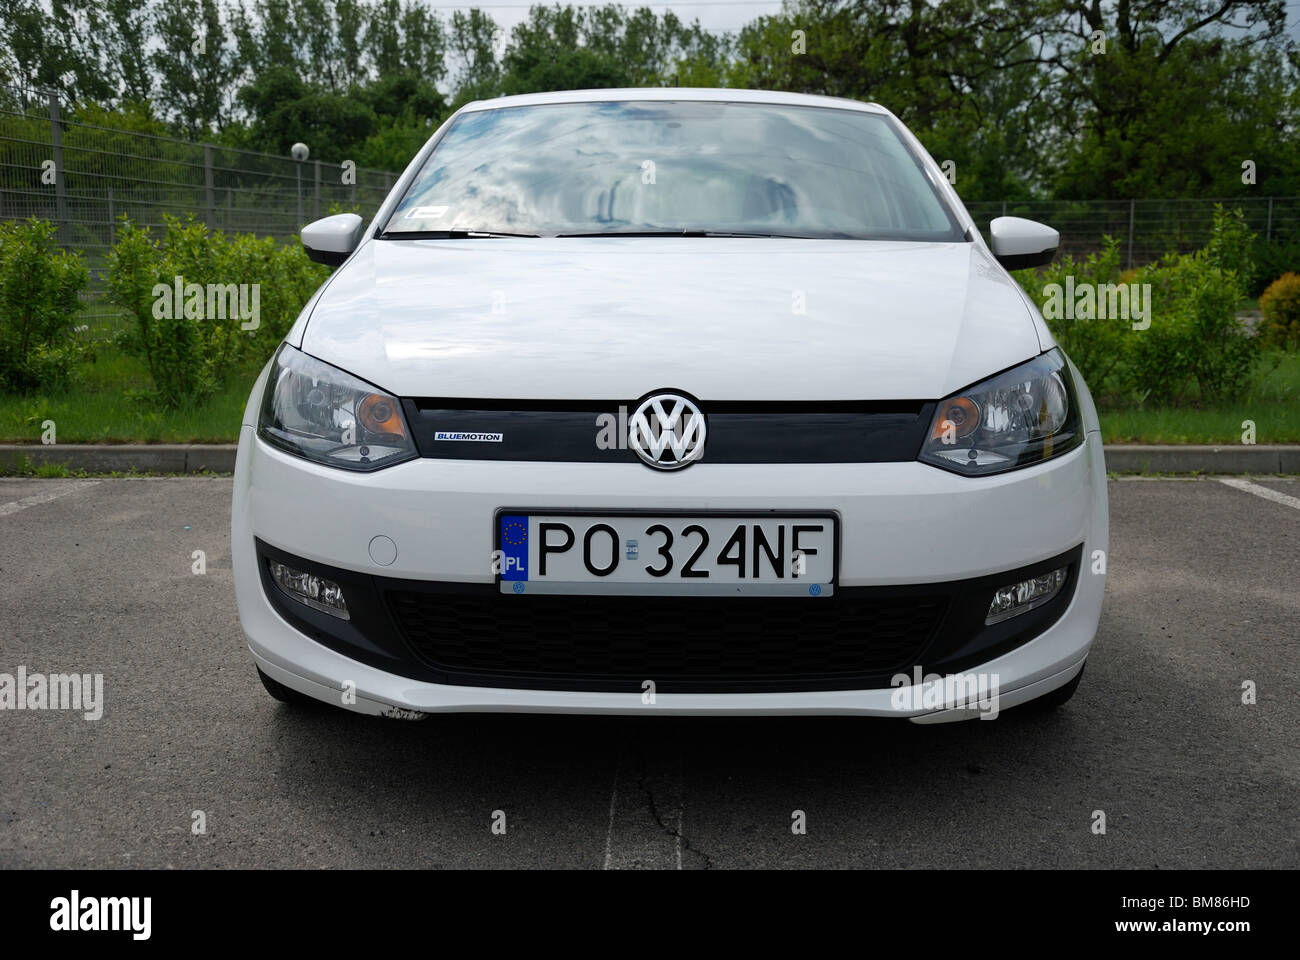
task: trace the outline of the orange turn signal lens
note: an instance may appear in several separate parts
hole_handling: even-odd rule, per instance
[[[405,437],[406,433],[404,421],[397,407],[397,402],[391,397],[375,394],[369,394],[362,399],[358,406],[358,416],[363,427],[373,433]]]
[[[973,433],[979,425],[981,417],[979,407],[972,399],[963,396],[944,401],[941,405],[935,420],[931,440],[942,440],[946,435],[954,439],[964,438]]]

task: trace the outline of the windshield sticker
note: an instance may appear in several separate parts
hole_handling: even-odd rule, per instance
[[[445,215],[449,208],[446,206],[419,206],[411,209],[406,215],[404,219],[438,219]]]

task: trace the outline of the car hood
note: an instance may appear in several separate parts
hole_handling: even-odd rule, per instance
[[[628,238],[578,239],[370,240],[330,279],[309,317],[301,345],[305,351],[402,397],[629,400],[666,387],[686,392],[702,400],[841,400],[936,399],[1041,352],[1033,316],[1021,292],[979,244],[727,238]]]

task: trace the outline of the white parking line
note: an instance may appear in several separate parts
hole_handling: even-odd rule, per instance
[[[603,869],[608,871],[611,867],[613,836],[617,803],[618,778],[621,760],[616,760],[614,781],[611,796],[609,818],[605,847]]]
[[[678,807],[675,844],[675,865],[677,870],[682,870],[682,853],[684,822],[685,790],[684,775],[684,757],[679,756],[678,799]]]
[[[604,870],[665,869],[682,869],[684,802],[683,760],[655,750],[645,754],[624,751],[617,765],[614,786],[611,792],[609,823],[605,840]]]
[[[1248,481],[1235,478],[1219,478],[1220,482],[1232,487],[1255,495],[1268,500],[1300,510],[1300,499]]]
[[[33,506],[53,501],[69,494],[84,490],[99,483],[101,481],[68,481],[36,494],[0,505],[0,517],[11,515]]]

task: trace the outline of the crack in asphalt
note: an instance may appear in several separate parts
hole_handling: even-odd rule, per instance
[[[649,775],[643,766],[637,782],[638,787],[645,797],[647,808],[658,827],[665,833],[681,843],[682,849],[700,858],[703,864],[702,869],[709,870],[714,868],[713,861],[707,853],[696,847],[682,831],[666,824],[658,809],[653,791],[647,783]],[[684,811],[685,789],[682,777],[680,801]]]

